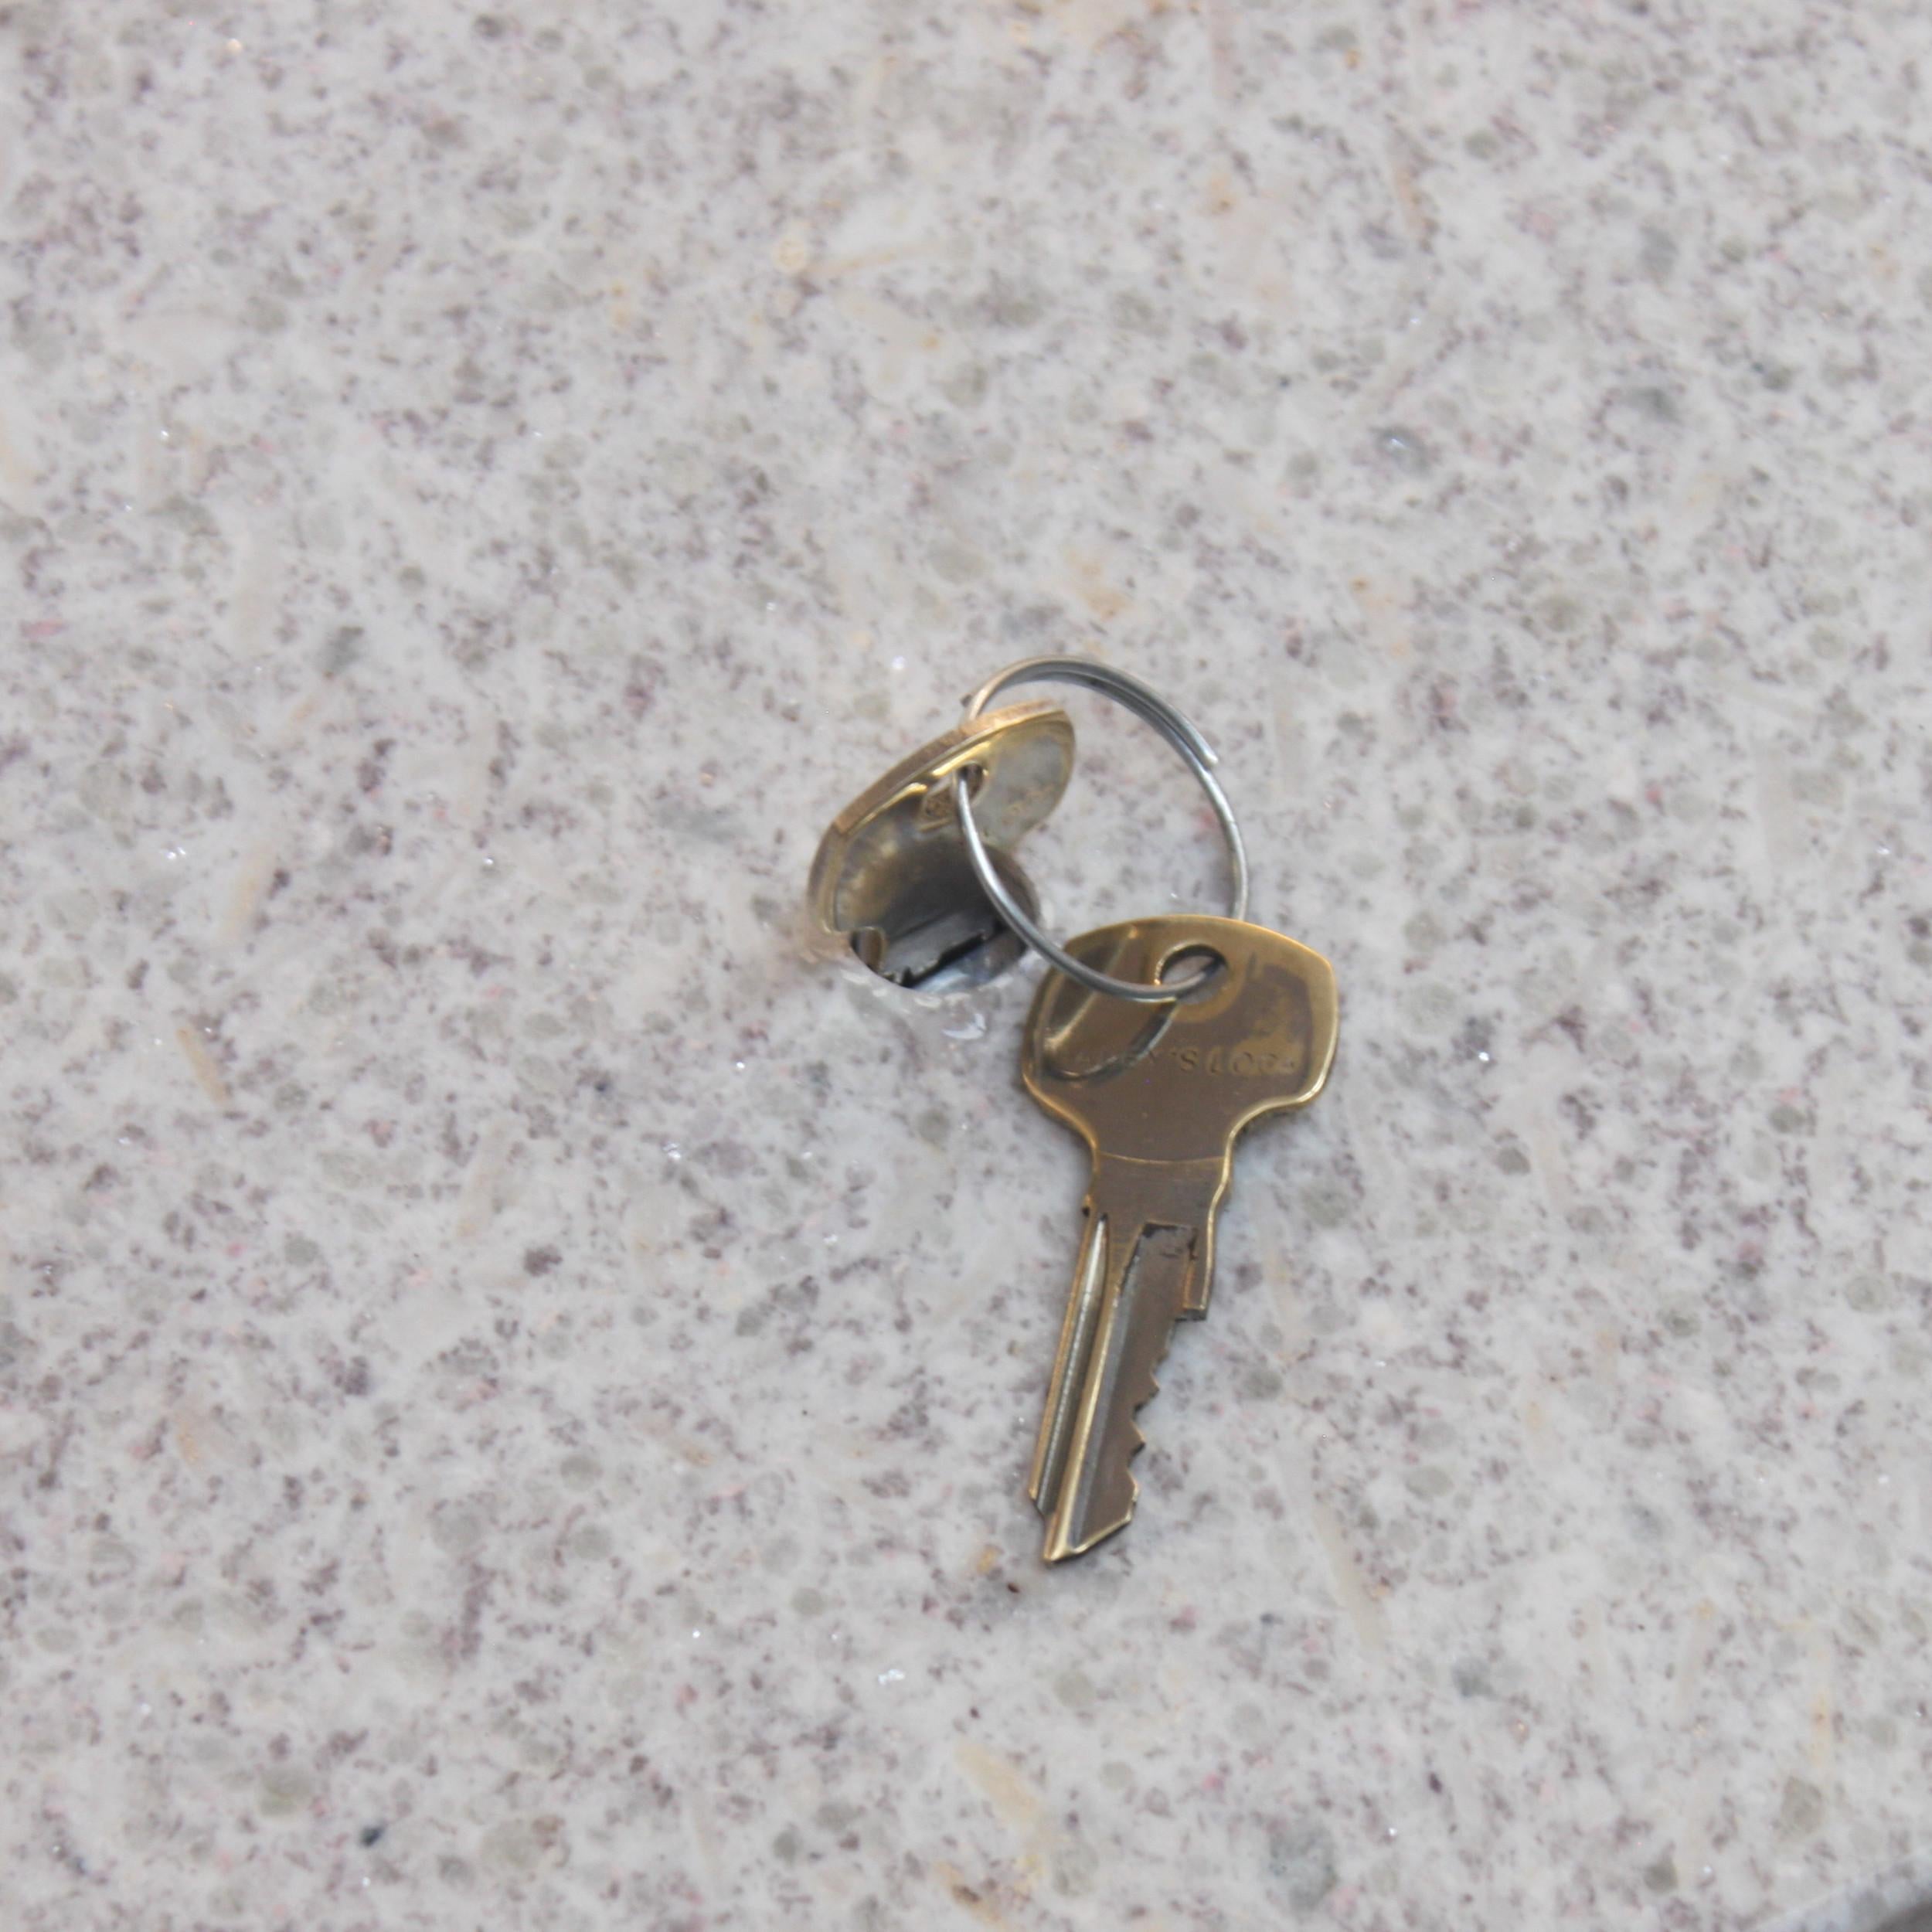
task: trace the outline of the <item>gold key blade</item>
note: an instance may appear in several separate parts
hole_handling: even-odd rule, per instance
[[[1094,1160],[1083,1240],[1035,1454],[1029,1492],[1046,1521],[1046,1560],[1056,1561],[1089,1549],[1130,1520],[1138,1491],[1128,1465],[1142,1441],[1134,1414],[1156,1390],[1155,1373],[1176,1319],[1205,1315],[1212,1279],[1214,1217],[1229,1184],[1234,1143],[1243,1128],[1264,1114],[1307,1105],[1325,1085],[1335,1049],[1337,1016],[1333,969],[1318,954],[1266,928],[1203,915],[1134,920],[1082,936],[1070,948],[1083,961],[1124,978],[1182,978],[1204,954],[1220,962],[1213,978],[1196,993],[1165,1007],[1135,1006],[1092,992],[1056,974],[1043,983],[1028,1019],[1022,1076],[1036,1101],[1082,1134]]]

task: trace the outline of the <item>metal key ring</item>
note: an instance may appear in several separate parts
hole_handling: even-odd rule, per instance
[[[1243,920],[1249,893],[1246,849],[1231,807],[1212,769],[1219,760],[1202,733],[1185,715],[1141,680],[1097,660],[1076,656],[1045,656],[1017,662],[996,673],[968,698],[963,719],[975,721],[995,696],[1011,685],[1030,682],[1061,682],[1081,685],[1112,699],[1163,734],[1189,767],[1209,799],[1224,835],[1231,877],[1230,918]],[[974,818],[963,769],[953,777],[954,801],[968,854],[980,886],[1007,924],[1059,971],[1096,992],[1141,1004],[1171,1003],[1194,991],[1213,974],[1212,965],[1176,982],[1149,983],[1116,978],[1080,961],[1044,932],[1022,906],[995,869]]]

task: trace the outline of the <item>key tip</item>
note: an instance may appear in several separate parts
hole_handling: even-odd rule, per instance
[[[1085,1528],[1083,1534],[1056,1511],[1049,1515],[1042,1554],[1043,1561],[1052,1565],[1087,1553],[1126,1526],[1134,1514],[1132,1502],[1120,1516],[1096,1528]]]

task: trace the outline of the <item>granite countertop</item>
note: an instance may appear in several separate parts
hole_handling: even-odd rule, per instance
[[[28,0],[0,10],[0,1914],[11,1928],[1865,1928],[1925,1877],[1932,1839],[1932,1259],[1927,1258],[1931,224],[1923,9],[1561,0],[1524,8],[1065,0],[958,5],[148,7]],[[1090,1558],[1046,1570],[1024,1477],[1077,1234],[1083,1158],[1015,1079],[1032,963],[971,994],[908,994],[802,943],[804,872],[825,820],[1010,658],[1096,653],[1169,690],[1216,740],[1256,859],[1255,911],[1335,961],[1342,1044],[1328,1094],[1243,1144],[1208,1321],[1180,1335],[1148,1410],[1139,1519]],[[1077,696],[1079,768],[1026,860],[1059,929],[1217,900],[1213,825],[1158,746],[1121,713]]]

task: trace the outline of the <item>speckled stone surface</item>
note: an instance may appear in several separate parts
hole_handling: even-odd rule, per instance
[[[1198,5],[235,6],[29,0],[0,9],[0,1917],[12,1928],[906,1928],[1862,1927],[1923,1872],[1932,1836],[1928,1043],[1932,216],[1924,9],[1879,4]],[[1015,1081],[1030,967],[972,996],[921,999],[808,954],[798,908],[819,827],[1008,658],[1094,650],[1171,689],[1217,740],[1257,857],[1256,913],[1332,954],[1343,987],[1342,1051],[1328,1095],[1243,1148],[1209,1322],[1182,1333],[1149,1410],[1140,1519],[1102,1553],[1049,1573],[1022,1490],[1075,1237],[1082,1161]],[[1213,831],[1180,774],[1121,715],[1081,699],[1074,788],[1028,862],[1062,925],[1215,900]]]

